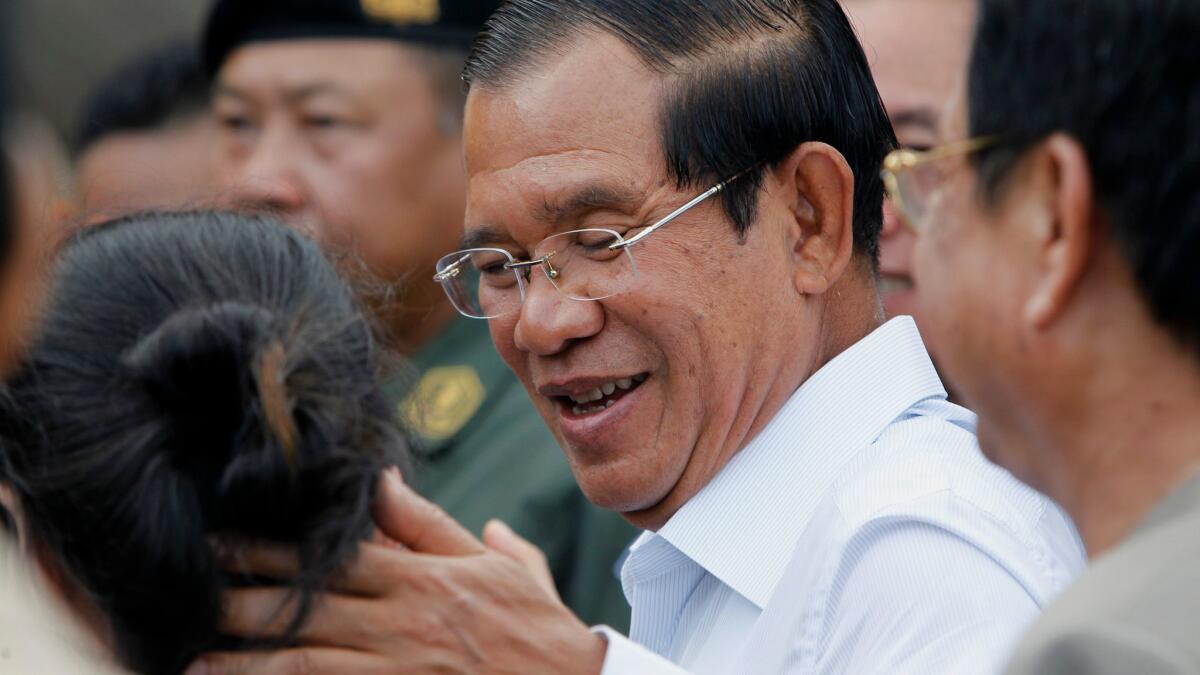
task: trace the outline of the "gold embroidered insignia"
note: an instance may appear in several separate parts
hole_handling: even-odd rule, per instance
[[[438,0],[362,0],[362,9],[367,16],[375,20],[406,25],[411,24],[429,25],[437,22],[440,17],[440,6]]]
[[[408,398],[400,404],[400,417],[416,432],[432,441],[442,441],[452,437],[465,426],[480,408],[485,398],[485,388],[475,370],[468,366],[432,368],[422,378]]]

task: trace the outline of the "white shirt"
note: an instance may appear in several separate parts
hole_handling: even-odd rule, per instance
[[[596,628],[609,642],[603,675],[634,673],[990,673],[1000,669],[1022,632],[1055,595],[1081,572],[1086,562],[1082,544],[1070,521],[1057,506],[984,459],[976,444],[973,414],[946,401],[946,394],[910,317],[891,321],[829,363],[804,383],[763,431],[656,533],[646,532],[635,542],[622,569],[622,585],[633,610],[630,639],[604,627]]]

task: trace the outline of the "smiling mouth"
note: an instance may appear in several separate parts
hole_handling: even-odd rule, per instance
[[[649,375],[644,373],[628,378],[621,378],[604,384],[589,391],[570,396],[555,396],[555,400],[573,417],[584,417],[602,412],[615,405],[620,399],[636,390],[648,379]]]

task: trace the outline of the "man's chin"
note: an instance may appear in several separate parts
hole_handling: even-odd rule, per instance
[[[652,512],[658,508],[671,493],[671,486],[660,486],[657,475],[648,475],[633,471],[622,471],[619,467],[595,466],[580,467],[573,463],[572,468],[582,491],[591,503],[600,508],[618,513],[631,520],[641,514]]]

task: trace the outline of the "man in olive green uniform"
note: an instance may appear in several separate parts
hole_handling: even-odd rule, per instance
[[[222,0],[215,5],[205,34],[205,62],[214,79],[213,111],[221,128],[219,168],[233,207],[274,213],[385,282],[388,293],[366,297],[397,347],[418,368],[416,377],[399,377],[388,388],[400,419],[413,430],[421,453],[412,482],[456,519],[478,532],[489,519],[498,518],[545,550],[563,599],[587,621],[626,627],[630,613],[613,569],[635,532],[618,516],[590,506],[575,482],[567,462],[520,385],[496,354],[484,323],[460,318],[431,277],[434,262],[460,238],[467,185],[461,151],[462,84],[459,78],[467,47],[496,3],[471,0]]]

